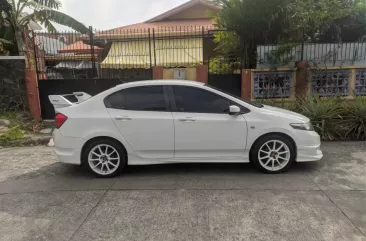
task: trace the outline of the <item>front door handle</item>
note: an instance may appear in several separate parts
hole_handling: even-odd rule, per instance
[[[128,121],[133,119],[127,116],[118,116],[114,119],[121,121]]]
[[[186,117],[184,118],[180,118],[179,121],[186,122],[192,122],[197,121],[192,117]]]

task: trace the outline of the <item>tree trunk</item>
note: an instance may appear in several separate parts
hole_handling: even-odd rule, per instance
[[[295,96],[297,100],[304,98],[305,97],[306,97],[308,89],[309,77],[309,66],[307,61],[299,61],[295,63],[297,68],[296,73],[296,77]]]
[[[28,29],[27,27],[23,27],[21,28],[17,28],[15,31],[15,36],[17,44],[19,56],[25,56],[26,69],[31,69],[35,70],[35,63],[34,42],[29,38],[28,37]]]
[[[17,29],[15,30],[15,34],[18,50],[18,52],[20,56],[26,56],[25,43],[23,37],[23,33],[21,29]]]

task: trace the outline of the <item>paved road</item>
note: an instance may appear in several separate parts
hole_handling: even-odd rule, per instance
[[[96,179],[78,167],[58,163],[50,147],[41,147],[0,149],[0,241],[67,240],[81,241],[102,240],[139,240],[143,241],[150,240],[162,241],[175,240],[239,241],[244,240],[366,240],[366,143],[358,142],[335,142],[322,145],[326,156],[318,163],[297,164],[289,173],[278,175],[265,175],[258,173],[250,164],[184,164],[135,167],[129,167],[126,173],[115,179]]]

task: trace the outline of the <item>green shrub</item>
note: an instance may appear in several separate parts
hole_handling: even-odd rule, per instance
[[[349,101],[344,102],[343,119],[344,119],[342,123],[344,126],[346,131],[345,132],[344,137],[347,139],[364,140],[366,137],[366,97],[362,96],[358,96],[355,94],[353,94],[355,100]]]
[[[14,126],[16,127],[11,128],[4,134],[0,136],[0,140],[3,141],[14,140],[18,139],[22,139],[24,137],[24,133],[23,132],[19,126]]]
[[[334,140],[342,134],[339,133],[340,127],[340,122],[342,119],[341,115],[342,113],[342,101],[340,97],[328,97],[324,98],[317,96],[307,96],[307,97],[297,100],[296,105],[295,111],[296,111],[308,117],[313,125],[316,132],[317,131],[323,140]]]

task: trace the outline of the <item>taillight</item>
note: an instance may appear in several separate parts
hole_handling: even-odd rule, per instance
[[[60,113],[58,113],[57,115],[56,113],[55,120],[55,125],[58,130],[64,123],[68,118],[68,117]]]

